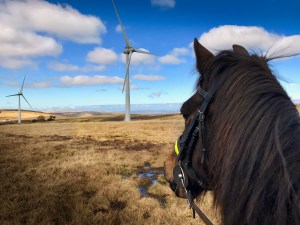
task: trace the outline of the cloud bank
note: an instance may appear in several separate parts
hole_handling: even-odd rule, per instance
[[[0,7],[0,18],[1,24],[5,24],[18,30],[25,30],[35,32],[43,32],[76,42],[81,43],[101,43],[100,34],[106,33],[106,28],[101,20],[94,16],[83,15],[75,9],[68,5],[52,4],[46,1],[40,0],[32,0],[18,1],[14,0],[8,1],[9,0],[1,2]]]
[[[158,58],[159,62],[163,64],[181,64],[186,62],[186,60],[181,56],[185,56],[190,54],[190,50],[186,48],[174,48],[171,52],[164,56]]]
[[[158,91],[156,92],[152,92],[152,93],[148,95],[148,97],[154,99],[155,98],[159,98],[163,95],[168,94],[166,92],[162,91]]]
[[[77,72],[96,72],[103,71],[107,68],[103,65],[87,65],[82,67],[75,65],[63,63],[54,62],[50,62],[47,67],[52,70],[60,72],[68,72],[72,71]]]
[[[117,55],[114,51],[110,49],[102,48],[98,47],[100,48],[95,48],[93,51],[89,52],[87,56],[87,60],[94,63],[103,64],[108,65],[106,64],[111,64],[117,61],[118,60],[118,56]]]
[[[300,53],[300,35],[288,36],[280,35],[266,31],[264,28],[255,26],[244,26],[228,25],[224,25],[210,30],[202,35],[199,39],[200,43],[214,53],[216,53],[221,50],[228,49],[232,49],[232,44],[238,44],[243,46],[249,50],[260,50],[265,52],[267,57],[271,58],[279,56],[290,56],[295,54]]]
[[[150,75],[138,74],[136,75],[135,76],[134,74],[133,79],[137,80],[152,81],[156,81],[165,80],[165,77],[157,75]]]
[[[53,4],[43,0],[26,0],[22,1],[14,0],[5,0],[0,2],[0,54],[1,67],[15,69],[34,64],[32,58],[43,56],[57,56],[62,52],[63,47],[56,39],[67,40],[78,43],[101,43],[101,35],[106,32],[106,28],[102,21],[96,17],[82,14],[68,5]]]
[[[60,85],[65,87],[68,86],[92,86],[110,84],[122,84],[124,80],[124,79],[117,76],[110,77],[110,76],[97,75],[93,76],[77,75],[79,76],[72,77],[68,76],[64,76],[60,78]]]

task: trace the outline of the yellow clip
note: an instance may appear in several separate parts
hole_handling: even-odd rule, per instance
[[[178,140],[176,140],[174,148],[175,153],[178,155],[179,155],[180,151],[179,153],[178,144]]]

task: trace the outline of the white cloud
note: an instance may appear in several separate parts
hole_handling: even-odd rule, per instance
[[[34,82],[29,84],[25,87],[32,88],[47,88],[51,87],[51,82]]]
[[[23,67],[32,67],[36,68],[37,66],[33,61],[25,59],[20,58],[4,58],[0,57],[0,66],[5,68],[14,69],[19,69]]]
[[[152,81],[165,80],[166,78],[162,76],[156,75],[151,75],[137,74],[138,75],[134,75],[133,78],[133,79],[137,80]]]
[[[0,66],[13,69],[17,69],[26,66],[35,66],[36,64],[32,62],[32,57],[49,56],[58,56],[62,51],[62,45],[57,42],[56,38],[60,38],[80,43],[101,43],[101,35],[106,32],[106,28],[101,20],[97,17],[84,15],[67,5],[53,4],[43,0],[0,0],[0,61]]]
[[[21,1],[14,0],[10,1],[3,1],[0,5],[0,18],[1,24],[5,24],[17,30],[25,30],[35,32],[43,32],[80,43],[101,43],[100,35],[106,32],[106,28],[101,20],[97,17],[84,15],[79,12],[68,5],[52,4],[46,1],[40,0],[29,0]]]
[[[190,50],[186,48],[174,48],[171,52],[172,55],[178,56],[182,55],[186,55],[190,54]]]
[[[103,48],[97,47],[99,48],[95,48],[93,51],[89,52],[87,56],[87,60],[94,63],[105,64],[111,64],[117,61],[118,60],[118,56],[117,55],[114,51],[110,49]]]
[[[0,84],[7,86],[16,87],[20,88],[21,86],[21,84],[17,82],[1,82]]]
[[[178,64],[185,63],[186,61],[182,56],[188,55],[190,54],[190,50],[186,48],[174,48],[170,53],[166,55],[159,58],[159,62],[163,64]]]
[[[52,84],[49,80],[49,82],[34,82],[27,84],[26,83],[25,81],[25,88],[47,88],[52,86]],[[15,82],[2,82],[4,83],[0,83],[1,84],[5,85],[6,86],[16,87],[19,88],[21,87],[21,83]]]
[[[52,62],[48,64],[48,68],[54,70],[54,71],[58,71],[62,72],[63,71],[67,72],[68,71],[85,72],[96,72],[103,71],[107,68],[103,65],[99,65],[95,66],[93,65],[89,65],[82,67],[77,66],[77,65],[68,64],[62,63]]]
[[[130,90],[142,90],[146,88],[142,88],[136,85],[130,85]],[[123,90],[123,86],[124,85],[118,87],[119,90]]]
[[[120,25],[117,25],[115,29],[115,31],[119,33],[123,31],[122,30]],[[125,27],[124,28],[125,30]]]
[[[61,86],[90,86],[108,84],[119,84],[123,83],[124,79],[116,76],[113,77],[100,75],[91,76],[79,75],[78,76],[72,77],[68,76],[64,76],[60,78]]]
[[[131,61],[131,65],[148,64],[153,64],[155,61],[155,56],[153,55],[138,53],[136,52],[132,54]],[[126,63],[126,58],[125,54],[123,54],[122,53],[121,58],[124,63]],[[141,48],[138,49],[140,50],[149,52],[148,50]]]
[[[136,85],[131,85],[130,88],[132,90],[139,90],[144,89]]]
[[[228,49],[232,49],[232,44],[238,44],[248,49],[263,49],[265,50],[270,48],[274,42],[281,38],[279,35],[267,32],[264,28],[260,27],[252,26],[246,26],[224,25],[226,26],[221,26],[210,30],[206,33],[202,34],[199,41],[202,44],[211,51],[215,53],[221,50]]]
[[[169,55],[166,55],[162,57],[159,58],[159,61],[163,64],[180,64],[186,62],[185,60],[181,59],[180,59],[177,57],[173,55],[167,54]]]
[[[79,71],[79,67],[75,65],[60,63],[52,62],[48,64],[48,68],[53,70],[56,71]]]
[[[149,95],[148,96],[148,97],[153,99],[154,98],[158,98],[162,96],[160,95],[167,94],[166,92],[160,91],[156,91],[158,92],[154,92]]]
[[[153,6],[157,6],[165,8],[174,8],[176,3],[175,0],[151,0],[151,3]]]
[[[28,31],[16,30],[0,23],[0,46],[1,44],[0,53],[0,57],[19,57],[17,56],[23,57],[48,56],[56,56],[62,52],[62,46],[57,43],[53,38],[49,37],[42,36]]]
[[[267,52],[267,57],[288,56],[300,53],[300,35],[286,36],[280,35],[266,31],[263,27],[249,26],[245,26],[225,25],[215,28],[214,28],[203,34],[201,36],[199,40],[204,46],[214,53],[226,49],[232,49],[232,44],[237,44],[241,45],[247,49],[254,50],[259,50]]]

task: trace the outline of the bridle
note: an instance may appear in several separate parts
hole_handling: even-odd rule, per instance
[[[195,145],[199,140],[202,153],[201,158],[201,164],[205,163],[206,156],[206,152],[204,140],[204,136],[205,128],[204,130],[205,113],[210,102],[211,102],[212,96],[204,90],[203,90],[199,84],[197,87],[197,93],[201,95],[204,100],[201,106],[197,111],[187,129],[187,132],[179,137],[175,144],[174,149],[177,159],[177,165],[174,167],[173,172],[174,182],[178,185],[180,185],[184,188],[188,203],[189,207],[193,210],[193,218],[195,218],[195,211],[206,225],[213,225],[212,223],[206,216],[198,207],[194,202],[194,199],[198,196],[194,196],[192,192],[192,185],[196,185],[198,189],[199,188],[203,190],[209,190],[209,183],[206,177],[197,174],[192,167],[192,154],[195,149]]]

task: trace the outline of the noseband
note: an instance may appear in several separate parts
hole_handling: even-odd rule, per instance
[[[192,187],[192,183],[197,185],[199,189],[205,190],[209,190],[209,183],[206,177],[199,176],[192,167],[192,154],[195,149],[195,145],[199,140],[202,153],[201,158],[201,164],[205,163],[206,156],[206,152],[204,140],[204,136],[205,128],[204,130],[205,113],[210,102],[213,97],[199,86],[197,88],[197,93],[201,95],[204,100],[201,106],[197,111],[194,116],[192,121],[189,125],[185,134],[179,137],[175,144],[174,148],[177,158],[177,164],[173,171],[174,182],[178,185],[182,185],[185,191],[187,198],[189,207],[193,210],[193,216],[195,219],[195,210],[200,218],[204,221],[206,225],[213,225],[212,223],[205,215],[197,206],[193,201],[197,196],[193,195],[191,188]]]

